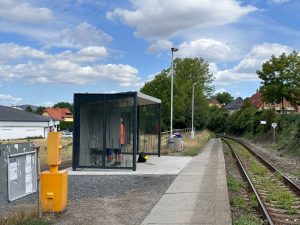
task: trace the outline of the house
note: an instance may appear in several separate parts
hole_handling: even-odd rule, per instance
[[[262,98],[262,94],[257,89],[257,92],[248,99],[249,101],[255,108],[260,109],[273,109],[277,111],[277,112],[281,112],[282,110],[282,103],[276,104],[278,103],[267,103],[263,102]],[[285,99],[283,101],[284,111],[288,113],[291,112],[298,112],[298,107],[293,106],[290,102]]]
[[[212,98],[207,100],[208,102],[209,107],[216,106],[217,108],[221,108],[223,105],[216,100],[215,98]]]
[[[236,99],[224,106],[226,107],[223,107],[229,111],[229,112],[233,112],[238,110],[242,107],[243,103],[244,102],[242,98],[241,99],[240,97]]]
[[[71,111],[69,109],[65,108],[46,108],[43,113],[42,115],[51,117],[54,121],[60,121],[73,122],[73,115]]]
[[[43,116],[30,112],[28,112],[17,109],[10,107],[0,105],[0,139],[13,139],[31,137],[46,137],[50,126],[53,125],[50,117]]]

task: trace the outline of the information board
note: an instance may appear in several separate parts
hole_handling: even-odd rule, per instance
[[[8,201],[12,201],[22,197],[28,195],[37,191],[37,183],[36,160],[36,155],[34,150],[30,152],[26,152],[18,154],[8,155],[8,165],[7,169],[8,173]]]

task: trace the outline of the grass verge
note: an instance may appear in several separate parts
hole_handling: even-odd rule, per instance
[[[162,139],[161,153],[162,155],[179,156],[190,156],[192,157],[198,155],[200,151],[207,142],[214,136],[212,132],[210,132],[207,130],[203,130],[199,132],[196,132],[194,140],[190,138],[190,133],[185,134],[183,135],[184,147],[182,151],[171,151],[168,149],[167,142],[167,136],[163,136]]]
[[[199,154],[200,151],[205,145],[213,136],[212,133],[206,130],[204,130],[197,134],[196,133],[195,139],[193,139],[187,138],[186,144],[185,142],[184,145],[184,150],[182,151],[182,155],[187,156],[191,156],[193,157]]]
[[[247,215],[246,216],[242,216],[236,219],[233,223],[233,225],[261,225],[265,223],[260,219],[256,217]]]
[[[41,219],[37,219],[37,210],[38,212],[36,205],[22,205],[11,210],[11,213],[5,217],[2,216],[0,219],[0,225],[51,225],[52,223],[50,219],[50,217],[46,217],[46,216]]]

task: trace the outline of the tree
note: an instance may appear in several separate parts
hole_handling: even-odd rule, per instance
[[[73,104],[66,102],[60,102],[56,103],[54,106],[53,104],[53,108],[68,108],[72,113],[73,111]]]
[[[38,114],[42,115],[44,111],[45,107],[41,106],[37,107],[37,108],[35,112]]]
[[[262,86],[260,90],[261,91],[263,100],[268,103],[282,103],[282,109],[284,109],[284,99],[292,103],[293,105],[298,106],[300,103],[300,57],[298,53],[294,51],[294,52],[287,56],[285,53],[282,54],[278,57],[272,56],[270,60],[262,64],[262,69],[257,71],[257,73],[262,82],[261,81]]]
[[[31,107],[29,106],[27,106],[25,110],[25,111],[30,112],[32,112],[33,111]]]
[[[219,93],[216,95],[216,99],[219,103],[224,104],[226,105],[234,100],[234,97],[232,96],[227,92],[221,92],[223,93]]]
[[[213,89],[211,85],[212,79],[212,75],[209,71],[209,66],[202,58],[186,58],[182,59],[174,59],[174,85],[173,114],[174,128],[180,128],[191,127],[192,86],[195,82],[195,102],[194,126],[197,128],[202,128],[206,126],[208,119],[208,108],[206,99],[206,95],[212,94]],[[162,100],[162,126],[163,130],[168,130],[170,123],[170,76],[171,68],[166,68],[151,81],[147,83],[141,88],[141,92],[158,98]]]
[[[209,129],[217,133],[219,133],[224,132],[226,128],[225,125],[227,119],[229,115],[228,111],[224,108],[219,108],[215,106],[211,106],[213,107],[209,107],[209,112],[210,110],[209,116],[208,129]]]

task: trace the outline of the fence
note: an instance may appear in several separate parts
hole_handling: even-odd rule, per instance
[[[162,132],[161,135],[161,144],[162,148],[166,148],[168,145],[169,138],[170,134],[170,131],[165,131],[167,132]],[[173,133],[175,132],[179,132],[184,139],[189,138],[191,134],[192,128],[186,128],[182,129],[175,129],[174,128]]]

